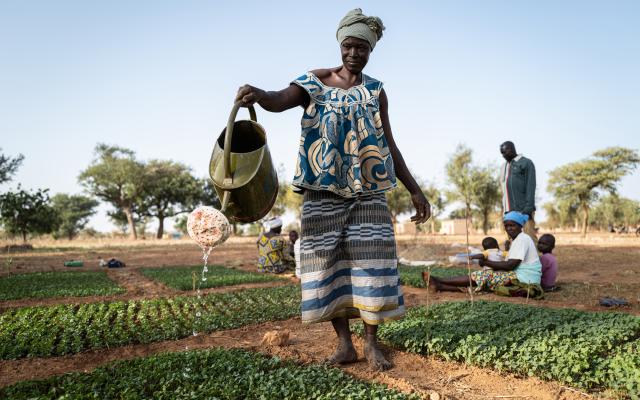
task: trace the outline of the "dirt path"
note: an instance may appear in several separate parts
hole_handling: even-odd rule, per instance
[[[113,361],[149,356],[158,353],[218,347],[247,349],[298,361],[304,364],[322,362],[330,353],[336,342],[330,323],[302,325],[298,317],[286,321],[272,322],[178,340],[95,351],[69,356],[0,361],[0,388],[27,379],[41,379],[69,372],[87,372]],[[431,357],[426,357],[386,348],[385,352],[396,367],[386,372],[372,372],[362,357],[362,340],[355,338],[355,344],[360,356],[359,362],[341,368],[359,379],[383,383],[405,392],[416,392],[426,394],[437,393],[444,399],[530,398],[535,399],[583,399],[592,397],[551,382],[545,382],[535,378],[522,378],[453,362],[448,362]],[[290,332],[290,345],[283,347],[263,347],[260,343],[264,333],[272,330],[285,330]]]

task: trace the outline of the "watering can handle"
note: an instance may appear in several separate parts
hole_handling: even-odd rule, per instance
[[[229,117],[225,134],[224,151],[224,164],[225,180],[224,182],[225,186],[231,184],[233,179],[231,169],[231,148],[233,129],[238,110],[241,106],[241,101],[235,103],[233,107]],[[251,105],[247,107],[249,109],[250,117],[252,121],[257,122],[256,113],[254,107]]]

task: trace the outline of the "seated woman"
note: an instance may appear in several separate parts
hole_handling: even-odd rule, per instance
[[[281,237],[282,221],[280,218],[273,218],[263,223],[264,233],[260,235],[257,244],[259,255],[257,266],[259,272],[279,273],[283,272],[293,265],[293,259],[285,252],[285,240]]]
[[[462,287],[468,287],[470,283],[475,286],[480,282],[488,289],[493,291],[496,287],[510,285],[516,278],[520,283],[529,284],[541,284],[542,267],[535,244],[530,236],[523,232],[523,227],[528,219],[527,215],[512,211],[504,215],[504,226],[507,233],[512,240],[506,261],[493,261],[486,259],[480,260],[480,266],[487,267],[480,271],[471,272],[471,280],[467,275],[449,278],[436,278],[423,271],[423,279],[433,288],[437,291],[460,291]]]

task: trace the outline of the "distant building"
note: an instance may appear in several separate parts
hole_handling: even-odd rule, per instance
[[[402,223],[397,223],[395,227],[395,233],[398,235],[415,235],[416,233],[416,224],[410,221],[407,221]]]
[[[462,235],[466,234],[466,228],[465,219],[448,219],[446,220],[442,220],[441,223],[440,234],[451,235]]]

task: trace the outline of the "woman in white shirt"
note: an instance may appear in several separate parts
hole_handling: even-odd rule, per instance
[[[504,215],[504,227],[512,241],[506,261],[491,261],[487,259],[480,260],[480,265],[487,268],[480,271],[471,272],[471,284],[475,285],[479,282],[487,282],[489,290],[493,290],[497,287],[509,285],[516,279],[521,283],[530,284],[540,284],[542,269],[537,250],[531,237],[522,231],[528,219],[528,215],[513,211]],[[449,278],[436,278],[423,271],[423,279],[428,283],[429,287],[438,291],[460,291],[462,287],[468,286],[470,282],[468,275]]]

